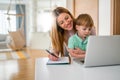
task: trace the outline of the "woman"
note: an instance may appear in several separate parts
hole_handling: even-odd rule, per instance
[[[67,49],[68,41],[69,37],[70,37],[76,33],[75,24],[75,20],[74,18],[68,10],[62,7],[57,7],[57,8],[53,10],[53,17],[54,19],[50,34],[52,43],[52,52],[57,56],[61,55],[62,56],[68,56],[68,50],[69,52],[71,55],[71,56],[79,58],[83,58],[77,53],[83,53],[83,51],[78,48],[77,48],[74,50],[69,50]],[[58,58],[51,55],[47,56],[52,60],[58,60]]]

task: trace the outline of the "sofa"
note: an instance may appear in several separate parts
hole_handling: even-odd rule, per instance
[[[49,49],[50,47],[51,41],[49,36],[49,32],[32,32],[30,36],[30,40],[29,45],[30,49]]]
[[[8,47],[7,48],[8,39],[7,41],[8,35],[6,34],[0,34],[0,49],[7,49]]]

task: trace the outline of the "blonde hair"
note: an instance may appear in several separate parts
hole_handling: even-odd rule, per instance
[[[88,14],[81,14],[77,17],[76,21],[76,25],[80,25],[79,26],[81,25],[87,27],[93,27],[94,25],[94,23],[92,17]]]
[[[52,44],[53,49],[58,52],[61,52],[61,56],[64,56],[64,29],[61,28],[58,24],[56,18],[62,13],[66,13],[70,15],[73,20],[73,24],[74,24],[74,19],[70,12],[65,8],[61,7],[57,7],[57,8],[53,10],[53,19],[54,17],[53,21],[54,19],[53,23],[50,33]],[[74,26],[75,25],[73,25],[73,26]],[[75,27],[74,28],[75,30]]]

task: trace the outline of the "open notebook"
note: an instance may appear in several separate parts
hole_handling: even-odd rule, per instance
[[[69,58],[69,57],[60,57],[58,61],[53,61],[49,59],[47,63],[48,65],[61,64],[69,64],[70,63]]]

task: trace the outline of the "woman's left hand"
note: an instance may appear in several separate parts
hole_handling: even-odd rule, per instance
[[[79,48],[75,48],[74,51],[74,53],[79,54],[85,54],[85,51],[84,51]]]
[[[85,51],[84,51],[79,48],[74,48],[76,49],[70,49],[68,50],[72,57],[80,58],[84,58],[85,56]]]

